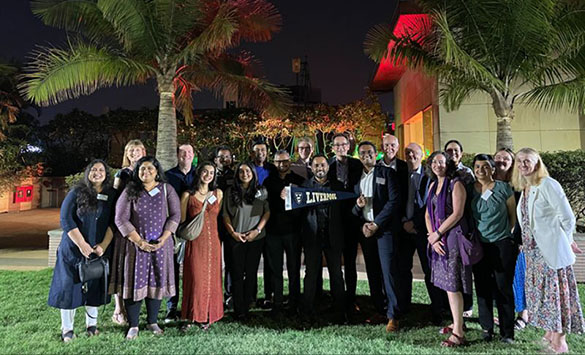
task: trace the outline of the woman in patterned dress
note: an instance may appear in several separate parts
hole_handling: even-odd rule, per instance
[[[429,233],[428,240],[431,251],[431,282],[437,287],[447,292],[450,307],[453,318],[453,324],[443,329],[450,333],[449,337],[441,343],[442,346],[453,347],[465,344],[463,318],[463,293],[472,294],[472,276],[471,267],[463,264],[459,250],[458,239],[467,235],[468,227],[464,215],[466,192],[462,182],[456,177],[456,168],[454,162],[449,159],[446,153],[438,151],[432,154],[427,161],[429,174],[434,181],[430,186],[425,217],[427,229]]]
[[[129,329],[126,338],[135,339],[138,335],[139,318],[142,300],[145,300],[147,311],[147,329],[157,336],[164,333],[156,322],[162,299],[173,296],[176,291],[174,279],[174,267],[173,263],[174,245],[171,235],[176,231],[180,218],[180,210],[179,199],[171,185],[164,182],[164,172],[159,162],[153,157],[146,156],[137,162],[131,180],[117,201],[115,223],[123,237],[122,244],[123,257],[120,261],[114,258],[113,273],[123,272],[123,276],[110,292],[121,294],[128,314]]]
[[[114,179],[113,187],[117,192],[118,197],[131,179],[134,167],[137,161],[146,155],[146,150],[144,145],[139,139],[132,139],[125,146],[122,164],[122,168],[115,174]],[[122,297],[118,294],[114,294],[115,307],[114,312],[111,318],[114,323],[122,326],[127,325],[127,316]],[[123,238],[118,230],[114,227],[113,259],[118,259],[118,263],[122,261],[124,257],[122,249],[123,242]],[[118,275],[112,274],[110,281],[110,285],[120,282],[123,276],[121,273]]]
[[[575,253],[582,253],[572,238],[576,221],[570,205],[560,184],[550,177],[538,153],[530,148],[523,148],[516,155],[512,182],[515,189],[522,192],[520,203],[517,209],[522,231],[523,245],[526,261],[526,270],[525,289],[529,323],[545,330],[544,341],[556,353],[567,353],[566,333],[584,333],[585,324],[580,304],[576,281],[572,265],[575,261]]]
[[[217,219],[221,206],[223,194],[221,190],[216,188],[216,166],[210,162],[205,162],[197,167],[195,181],[192,190],[185,192],[181,197],[181,221],[191,220],[202,211],[203,205],[207,201],[204,218],[204,224],[200,235],[194,240],[186,242],[183,275],[183,285],[182,318],[188,322],[183,328],[184,331],[196,323],[201,325],[202,329],[208,329],[209,325],[221,319],[224,313],[223,307],[221,245],[218,232]]]

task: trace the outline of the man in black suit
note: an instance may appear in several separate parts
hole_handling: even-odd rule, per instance
[[[431,302],[432,319],[434,323],[439,323],[441,319],[442,291],[436,288],[430,281],[431,272],[427,255],[427,231],[425,221],[426,202],[430,183],[430,178],[426,175],[421,163],[423,155],[422,149],[417,143],[410,143],[405,149],[405,155],[409,173],[408,178],[408,184],[403,191],[406,195],[406,206],[404,215],[402,219],[402,232],[397,241],[399,272],[399,293],[398,297],[399,307],[402,313],[408,312],[411,304],[412,288],[413,277],[412,272],[414,251],[417,252],[425,277],[425,283]]]
[[[362,236],[360,240],[364,256],[372,300],[378,312],[386,315],[388,320],[387,331],[396,331],[398,327],[397,320],[397,310],[396,287],[395,283],[396,263],[394,256],[393,239],[392,231],[396,229],[393,216],[399,211],[401,200],[395,173],[392,169],[376,164],[376,149],[372,142],[364,141],[359,144],[358,149],[359,156],[363,166],[363,170],[360,180],[355,187],[355,191],[359,196],[352,212],[362,220]],[[384,313],[384,304],[387,303],[387,309]],[[383,288],[386,292],[386,301],[384,297]]]
[[[355,304],[355,300],[357,281],[357,273],[356,262],[358,242],[361,233],[359,219],[351,213],[354,203],[352,200],[347,200],[340,203],[343,215],[344,238],[343,251],[344,273],[346,293],[346,301],[350,314],[359,311],[359,307]],[[361,162],[357,159],[348,156],[348,152],[350,148],[350,142],[348,136],[342,133],[336,133],[332,139],[332,148],[335,155],[330,163],[328,175],[328,180],[341,186],[344,191],[352,192],[355,186],[359,181],[363,167]]]
[[[333,202],[314,206],[303,209],[302,244],[304,251],[306,269],[304,283],[303,304],[305,313],[312,317],[315,311],[314,307],[317,290],[319,286],[319,277],[322,272],[322,253],[325,256],[329,273],[330,287],[334,303],[335,322],[343,322],[345,318],[345,293],[341,262],[343,242],[343,231],[341,202]],[[324,155],[316,155],[312,160],[311,167],[314,176],[304,182],[303,186],[325,192],[342,190],[342,186],[338,182],[328,180],[329,165]]]
[[[400,147],[399,141],[397,137],[388,133],[383,135],[382,145],[382,149],[384,153],[383,159],[379,160],[377,164],[393,169],[396,173],[400,191],[405,191],[408,185],[408,180],[409,170],[406,161],[397,158],[397,153]],[[402,193],[403,204],[405,204],[406,195]],[[402,207],[399,211],[403,212]]]

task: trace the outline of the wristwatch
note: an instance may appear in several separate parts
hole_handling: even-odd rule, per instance
[[[257,229],[258,234],[260,234],[262,230],[261,228],[257,228],[256,231]]]

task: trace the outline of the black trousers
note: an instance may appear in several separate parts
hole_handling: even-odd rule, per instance
[[[482,243],[484,255],[482,260],[473,266],[473,270],[476,288],[480,324],[483,330],[492,331],[494,327],[493,316],[494,297],[498,311],[500,335],[507,338],[514,338],[514,303],[513,282],[515,270],[515,264],[518,252],[518,246],[512,238],[505,238],[505,239],[490,243]]]
[[[173,258],[174,274],[176,291],[175,295],[167,299],[166,305],[167,307],[167,312],[173,311],[177,311],[180,292],[181,287],[180,280],[180,264],[177,259],[178,254],[174,254]]]
[[[268,300],[272,300],[274,292],[272,282],[272,270],[270,266],[268,253],[269,254],[267,243],[265,241],[262,252],[263,260],[263,276],[264,280],[263,284],[265,299]],[[254,287],[257,291],[257,280]]]
[[[427,241],[426,229],[413,234],[403,231],[396,240],[396,246],[397,250],[396,254],[398,261],[398,307],[402,314],[407,313],[410,309],[411,305],[413,276],[412,272],[414,253],[417,253],[424,275],[425,284],[431,303],[431,312],[434,317],[440,317],[443,308],[449,309],[448,301],[445,296],[445,292],[433,285],[431,281],[431,270],[428,258],[427,251],[428,241]]]
[[[231,258],[232,291],[232,295],[234,303],[234,310],[236,315],[244,315],[248,313],[250,303],[255,300],[257,291],[257,274],[261,255],[265,242],[265,238],[258,240],[244,243],[235,241],[232,237],[225,241],[225,247]]]
[[[378,248],[377,238],[374,236],[367,238],[362,234],[361,225],[353,226],[351,230],[345,234],[343,251],[346,292],[346,302],[349,307],[355,303],[355,299],[357,283],[357,275],[356,260],[358,243],[360,243],[366,266],[366,270],[372,301],[376,309],[380,314],[385,315],[385,300],[383,288],[383,280]]]
[[[299,250],[299,237],[297,233],[283,234],[285,235],[269,234],[266,238],[266,248],[268,251],[268,260],[272,273],[272,286],[274,294],[274,308],[280,308],[283,304],[283,272],[284,252],[286,252],[287,271],[289,282],[289,303],[294,306],[298,303],[300,295],[300,269],[299,258],[297,254]]]
[[[126,310],[130,327],[138,327],[139,323],[139,319],[142,302],[142,300],[138,301],[135,301],[131,299],[124,299]],[[156,324],[162,300],[157,299],[145,298],[145,300],[147,311],[147,324]]]
[[[303,302],[304,312],[311,315],[315,313],[315,300],[322,287],[322,256],[324,253],[329,273],[331,294],[333,298],[335,312],[343,315],[345,308],[345,293],[342,269],[341,265],[342,251],[340,248],[323,247],[321,238],[313,238],[315,239],[303,238],[303,245],[306,265],[304,283]]]

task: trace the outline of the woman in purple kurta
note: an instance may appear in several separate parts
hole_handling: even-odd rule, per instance
[[[434,182],[430,185],[425,218],[427,229],[429,233],[428,240],[429,244],[431,271],[431,282],[437,287],[447,292],[450,307],[453,318],[453,324],[440,331],[450,333],[449,337],[440,344],[450,348],[465,344],[463,324],[463,293],[469,294],[472,290],[472,283],[471,267],[463,264],[457,240],[467,234],[467,226],[463,217],[466,198],[466,190],[462,183],[454,176],[456,171],[455,166],[444,152],[434,152],[427,161]]]
[[[134,339],[138,334],[138,321],[142,300],[145,299],[147,308],[147,329],[156,334],[163,334],[157,323],[157,316],[162,298],[174,296],[176,289],[174,279],[172,234],[176,231],[180,218],[180,205],[178,197],[172,187],[164,182],[164,173],[158,161],[152,157],[144,157],[137,162],[132,179],[118,200],[116,207],[116,225],[124,238],[122,248],[124,257],[122,262],[114,261],[113,270],[115,281],[110,293],[121,293],[127,310],[130,326],[127,336],[128,339]]]

